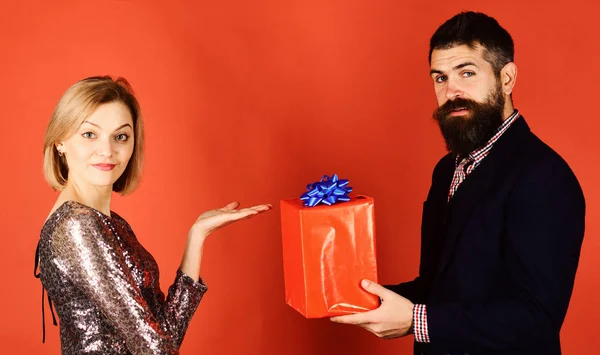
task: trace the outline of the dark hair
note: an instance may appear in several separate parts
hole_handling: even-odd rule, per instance
[[[508,63],[514,61],[514,43],[509,33],[503,28],[499,24],[495,19],[482,13],[469,11],[470,12],[463,12],[451,18],[438,28],[431,38],[430,42],[429,57],[429,63],[431,63],[431,56],[434,49],[449,49],[461,45],[466,45],[471,49],[475,49],[478,44],[485,48],[483,58],[491,64],[496,76],[499,76],[501,69]]]

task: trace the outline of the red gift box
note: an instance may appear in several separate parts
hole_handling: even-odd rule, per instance
[[[286,303],[308,318],[327,317],[362,312],[379,307],[379,298],[365,291],[360,285],[361,279],[368,279],[377,282],[377,270],[375,240],[374,199],[364,196],[351,197],[349,202],[339,202],[329,206],[325,205],[306,207],[300,199],[281,200],[282,240]]]

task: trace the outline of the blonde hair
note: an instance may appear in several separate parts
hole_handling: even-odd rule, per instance
[[[142,164],[144,136],[142,119],[139,105],[127,80],[119,77],[115,80],[108,76],[95,76],[78,81],[65,92],[57,104],[47,128],[44,141],[44,156],[43,169],[46,180],[54,190],[60,191],[65,188],[68,177],[68,167],[65,157],[59,155],[56,144],[68,137],[102,104],[113,102],[122,102],[129,110],[133,119],[134,141],[134,147],[132,155],[124,172],[113,185],[113,190],[123,195],[132,192],[140,182]]]

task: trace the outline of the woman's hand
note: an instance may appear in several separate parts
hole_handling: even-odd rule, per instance
[[[200,215],[190,230],[189,237],[192,238],[198,237],[197,238],[205,239],[208,235],[221,228],[242,219],[247,219],[273,208],[273,206],[269,204],[265,204],[241,209],[236,209],[240,206],[238,202],[232,202],[224,207],[217,209],[207,211]]]
[[[185,274],[197,281],[199,276],[204,243],[207,236],[213,232],[225,226],[240,220],[250,218],[260,213],[270,210],[273,206],[269,204],[255,206],[250,208],[238,209],[239,203],[233,202],[225,206],[225,207],[205,212],[198,218],[190,230],[180,269]]]

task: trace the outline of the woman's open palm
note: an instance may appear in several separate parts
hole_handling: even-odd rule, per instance
[[[273,208],[273,205],[267,204],[259,205],[247,208],[237,209],[239,206],[239,202],[232,202],[221,208],[207,211],[200,215],[192,227],[190,234],[199,233],[206,236],[223,227],[242,219],[247,219]]]

